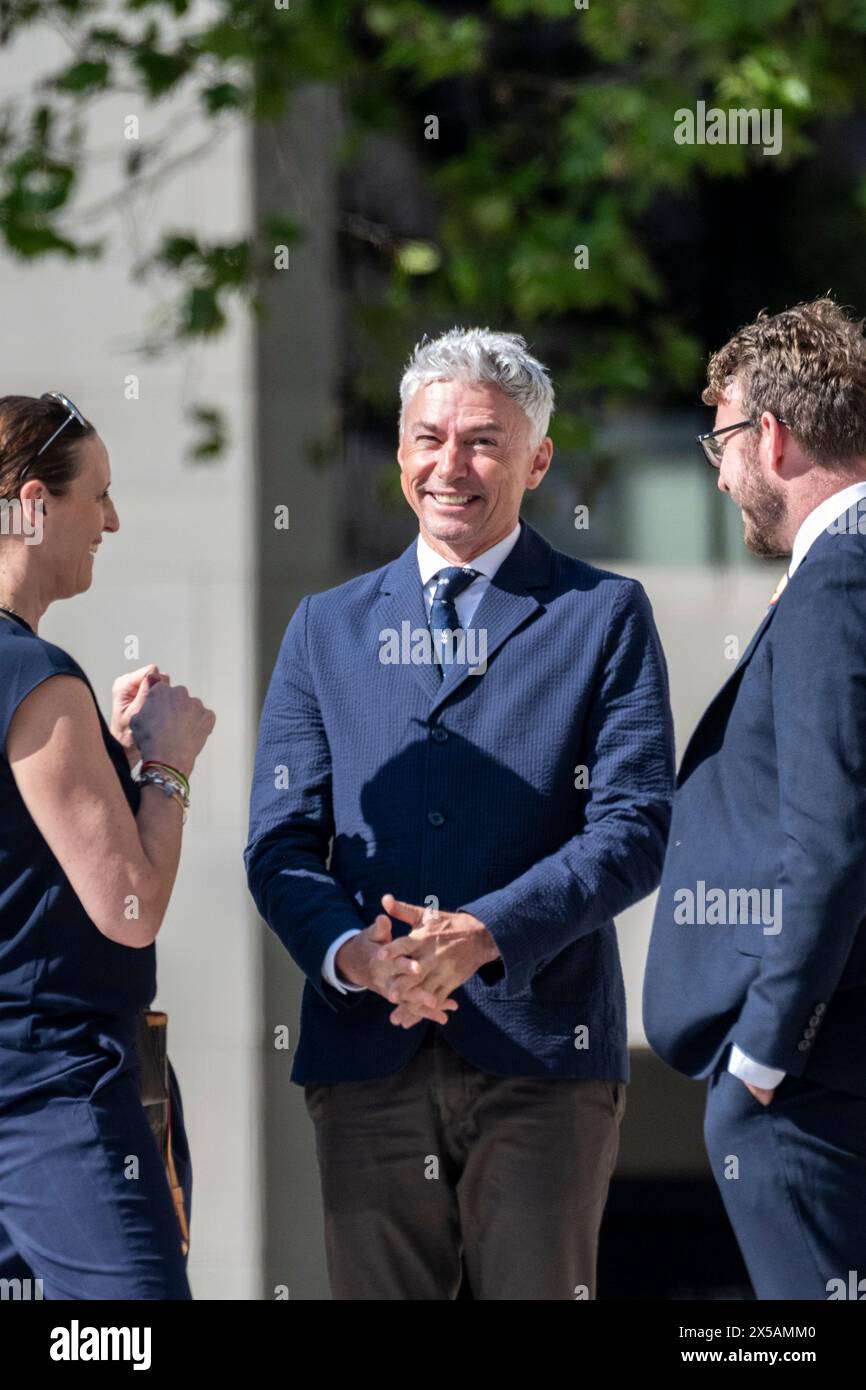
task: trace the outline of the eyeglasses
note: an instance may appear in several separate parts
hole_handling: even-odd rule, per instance
[[[720,441],[717,437],[744,428],[752,428],[757,426],[759,422],[753,419],[748,419],[732,425],[697,435],[696,440],[703,452],[710,466],[716,469],[720,467],[725,446],[728,440]],[[778,423],[788,425],[787,421],[781,417],[776,416]]]
[[[82,427],[86,427],[86,422],[82,414],[74,404],[65,394],[55,391],[43,393],[40,399],[53,399],[65,407],[69,413],[66,419],[62,422],[29,463],[25,465],[19,479],[19,484],[24,481],[25,476],[64,429],[75,419]]]

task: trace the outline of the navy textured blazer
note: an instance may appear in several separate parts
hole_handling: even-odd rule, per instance
[[[612,917],[656,888],[663,860],[673,786],[673,738],[664,658],[642,586],[557,552],[524,520],[519,538],[482,597],[470,626],[487,632],[487,670],[478,676],[456,663],[443,680],[430,664],[386,664],[379,658],[385,633],[428,629],[415,540],[393,563],[302,601],[286,630],[263,709],[252,790],[250,835],[245,857],[250,889],[260,912],[307,977],[292,1079],[298,1083],[379,1077],[399,1070],[415,1053],[430,1024],[400,1029],[388,1022],[393,1005],[372,991],[342,994],[324,981],[320,970],[329,945],[347,929],[370,926],[385,891],[409,902],[474,913],[490,930],[502,954],[454,993],[460,1007],[444,1026],[450,1043],[474,1066],[496,1075],[628,1079],[624,989]],[[395,937],[410,929],[395,921]]]
[[[644,1022],[650,1045],[672,1066],[694,1078],[710,1075],[732,1041],[758,1062],[866,1096],[866,535],[827,532],[817,538],[774,607],[770,609],[731,677],[708,707],[687,747],[679,774],[670,839],[651,940],[644,990]],[[720,888],[728,899],[723,921],[682,922],[683,889],[706,896]],[[749,890],[778,894],[778,917],[732,896]]]

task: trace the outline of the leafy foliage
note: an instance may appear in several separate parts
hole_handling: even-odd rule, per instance
[[[673,392],[695,390],[705,349],[691,313],[675,305],[658,223],[670,205],[695,206],[703,189],[723,181],[750,181],[809,164],[817,129],[864,113],[865,0],[598,0],[579,10],[567,0],[492,0],[484,6],[405,0],[219,0],[202,7],[188,0],[8,0],[0,5],[0,43],[11,44],[26,29],[60,23],[72,49],[69,63],[35,81],[31,108],[0,105],[0,238],[16,258],[99,256],[103,244],[79,240],[72,227],[89,154],[81,135],[83,114],[117,89],[155,105],[186,89],[213,122],[279,120],[301,84],[331,82],[343,92],[347,126],[341,153],[348,165],[362,157],[370,135],[396,136],[409,147],[434,206],[433,222],[366,233],[354,249],[379,267],[379,292],[357,303],[356,320],[386,374],[404,357],[407,337],[418,323],[481,321],[514,327],[552,346],[564,407],[556,419],[564,440],[588,439],[587,422],[611,402],[650,392],[660,380]],[[160,228],[144,273],[160,273],[176,284],[176,304],[160,345],[212,337],[225,327],[235,297],[260,308],[260,282],[269,272],[274,241],[293,242],[304,230],[286,218],[230,245],[208,244],[195,228]],[[701,101],[724,108],[779,108],[784,120],[783,151],[772,161],[752,144],[675,143],[673,113]],[[129,190],[158,174],[167,151],[140,148],[125,161]],[[862,228],[866,181],[852,178],[832,227]],[[391,386],[362,370],[353,386],[356,404],[382,410]],[[205,414],[208,435],[201,458],[219,451],[221,429]],[[431,113],[440,120],[439,139],[423,138]],[[577,246],[588,248],[590,270],[576,268]],[[359,222],[348,219],[346,237],[357,237]]]

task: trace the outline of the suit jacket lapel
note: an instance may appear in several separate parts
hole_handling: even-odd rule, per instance
[[[754,654],[760,641],[766,632],[779,603],[768,608],[734,670],[713,698],[698,723],[688,743],[682,759],[677,781],[679,786],[689,769],[689,763],[707,723],[717,711],[721,703],[725,701],[732,703],[746,667]]]
[[[521,535],[488,586],[472,618],[471,627],[485,636],[486,648],[476,642],[476,651],[488,661],[494,653],[526,621],[544,606],[529,590],[549,586],[552,553],[549,545],[525,520],[521,520]],[[429,627],[417,560],[415,540],[388,569],[382,581],[376,612],[381,625],[401,631],[401,624],[408,620],[411,630]],[[452,696],[465,680],[482,681],[485,674],[472,674],[473,669],[464,662],[455,662],[441,679],[436,669],[429,663],[411,663],[412,672],[431,701],[431,713]]]
[[[417,558],[417,544],[415,539],[387,569],[383,577],[375,606],[376,622],[380,630],[391,629],[402,635],[403,625],[407,624],[410,635],[429,628]],[[410,662],[410,671],[431,701],[440,690],[441,681],[437,671],[428,662]]]
[[[777,604],[767,610],[736,666],[729,680],[738,672],[742,670],[751,658],[759,642],[763,636],[776,610]]]

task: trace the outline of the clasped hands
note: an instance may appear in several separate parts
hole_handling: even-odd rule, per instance
[[[345,942],[337,953],[335,964],[340,974],[351,983],[370,988],[396,1006],[389,1019],[396,1026],[410,1028],[425,1018],[444,1025],[450,1012],[457,1010],[457,1002],[448,997],[484,964],[499,958],[498,948],[483,923],[469,913],[426,908],[397,900],[392,894],[384,894],[381,900],[384,910],[370,926]],[[392,939],[391,917],[410,925],[410,934]]]
[[[400,901],[388,893],[380,899],[385,912],[377,916],[372,925],[345,943],[337,953],[335,964],[340,974],[350,982],[369,988],[396,1005],[389,1018],[394,1025],[409,1028],[426,1018],[445,1025],[448,1014],[459,1007],[449,996],[484,964],[499,958],[499,950],[483,923],[469,913],[426,908]],[[772,1102],[775,1090],[760,1088],[746,1081],[742,1083],[764,1107]],[[407,923],[412,929],[408,935],[392,939],[391,917]]]

